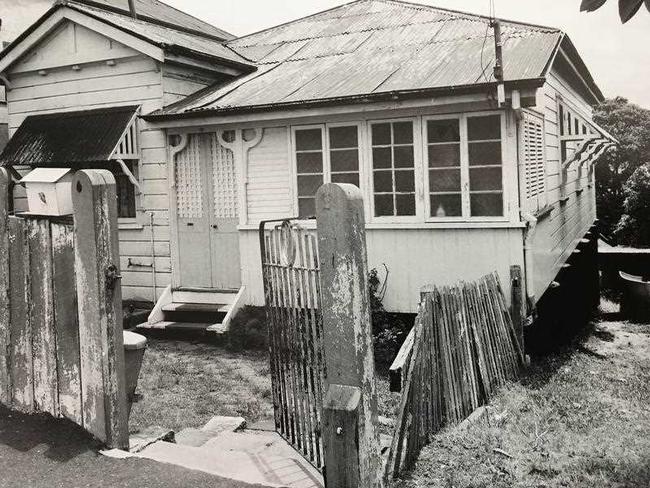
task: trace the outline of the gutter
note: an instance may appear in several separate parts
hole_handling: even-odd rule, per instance
[[[492,82],[468,85],[461,85],[401,91],[395,91],[321,99],[301,101],[285,102],[258,105],[197,109],[188,112],[174,113],[155,112],[147,115],[141,116],[144,120],[151,121],[174,120],[200,118],[212,115],[236,114],[274,111],[282,109],[299,108],[313,108],[344,105],[355,103],[367,103],[385,101],[393,101],[422,98],[430,96],[456,95],[480,92],[493,93],[498,84]],[[534,78],[525,80],[506,81],[505,85],[507,89],[528,88],[540,88],[546,82],[546,78]]]

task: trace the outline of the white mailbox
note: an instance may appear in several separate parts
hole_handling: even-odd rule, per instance
[[[19,181],[24,185],[26,189],[29,210],[29,214],[49,216],[60,216],[72,214],[73,210],[71,190],[71,184],[73,176],[73,170],[68,168],[36,168]]]

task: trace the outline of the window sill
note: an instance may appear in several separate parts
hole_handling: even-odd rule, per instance
[[[135,221],[118,221],[118,230],[143,230],[144,226]]]
[[[466,221],[462,222],[410,222],[406,223],[390,222],[382,222],[366,223],[366,230],[433,230],[456,229],[460,230],[467,229],[522,229],[526,227],[526,223],[520,222],[498,221],[481,221],[471,222]],[[299,221],[300,226],[308,230],[316,230],[316,223],[312,220],[306,220],[304,221]],[[238,230],[247,231],[258,230],[260,226],[253,224],[238,226]]]
[[[538,222],[543,220],[549,216],[552,212],[554,208],[555,207],[551,205],[547,205],[541,209],[537,212],[534,215]]]

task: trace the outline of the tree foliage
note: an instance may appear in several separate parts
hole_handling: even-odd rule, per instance
[[[631,19],[641,8],[644,4],[650,12],[650,0],[619,0],[619,14],[623,23],[625,23]],[[607,0],[582,0],[580,9],[583,11],[591,12],[600,8],[605,4]]]
[[[618,239],[633,247],[646,248],[650,247],[650,163],[646,163],[636,169],[624,187],[625,202],[624,203],[624,213],[617,226],[615,232]]]
[[[602,126],[618,139],[619,145],[604,155],[596,166],[597,198],[601,234],[612,236],[624,244],[624,235],[618,236],[614,235],[618,224],[624,212],[624,205],[626,198],[625,185],[636,169],[645,163],[650,162],[650,111],[630,103],[624,98],[619,97],[605,101],[595,109],[594,118],[597,123]]]

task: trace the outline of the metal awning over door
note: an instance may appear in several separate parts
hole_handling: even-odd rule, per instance
[[[26,118],[13,136],[0,156],[0,166],[63,167],[70,167],[76,169],[102,167],[109,161],[119,161],[127,159],[139,159],[136,123],[139,106],[124,106],[82,111],[30,116]]]

